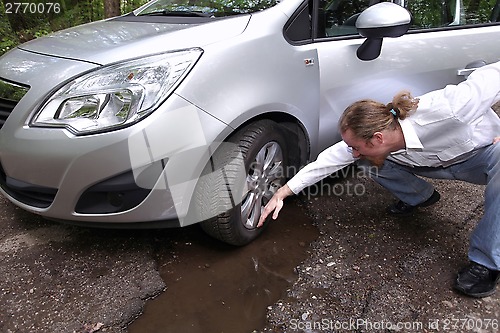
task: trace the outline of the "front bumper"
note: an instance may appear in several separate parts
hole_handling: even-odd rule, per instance
[[[63,81],[55,75],[41,76],[50,70],[46,67],[70,68],[76,75],[80,72],[74,61],[50,58],[51,63],[32,67],[23,75],[11,61],[9,68],[0,64],[0,77],[31,88],[11,112],[0,131],[0,191],[10,200],[21,208],[52,219],[92,224],[130,224],[169,220],[176,220],[181,226],[197,222],[185,219],[197,180],[209,157],[209,147],[218,135],[227,129],[226,125],[174,94],[149,116],[132,126],[119,130],[87,136],[75,136],[65,129],[28,127],[28,122],[32,114],[48,92]],[[22,62],[39,61],[40,56],[25,53]],[[91,65],[82,63],[85,70]],[[10,57],[20,59],[19,54]]]
[[[3,194],[20,207],[51,219],[93,222],[126,223],[179,219],[181,225],[191,224],[191,221],[183,221],[198,177],[209,156],[203,126],[211,125],[216,128],[222,124],[174,94],[162,108],[149,117],[129,128],[93,136],[77,137],[62,129],[28,128],[11,128],[8,120],[0,132],[0,183]]]

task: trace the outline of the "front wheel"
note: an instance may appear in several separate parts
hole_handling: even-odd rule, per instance
[[[264,228],[256,228],[263,208],[278,188],[284,184],[286,178],[287,156],[287,147],[285,137],[281,128],[275,122],[268,120],[262,120],[247,126],[238,131],[227,141],[222,144],[212,156],[198,184],[195,196],[196,209],[203,217],[201,225],[204,231],[213,237],[227,243],[234,245],[243,245],[249,243],[261,233]]]

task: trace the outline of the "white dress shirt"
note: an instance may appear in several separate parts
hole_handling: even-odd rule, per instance
[[[443,89],[430,92],[419,97],[419,103],[416,112],[403,120],[399,120],[405,140],[406,148],[390,154],[388,159],[401,164],[412,166],[445,167],[467,160],[476,150],[492,143],[494,137],[500,136],[500,119],[491,107],[500,100],[500,61],[483,67],[474,71],[466,80],[457,85],[448,85]],[[357,160],[352,155],[351,150],[343,140],[324,150],[314,162],[310,163],[300,170],[287,184],[296,195],[304,188],[313,184]]]

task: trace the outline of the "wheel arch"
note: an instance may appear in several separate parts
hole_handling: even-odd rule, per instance
[[[290,178],[302,167],[309,161],[311,154],[311,141],[307,131],[303,123],[298,119],[292,115],[284,112],[275,111],[260,114],[252,118],[247,120],[232,130],[230,134],[222,141],[230,140],[233,135],[241,130],[241,129],[261,120],[271,120],[278,124],[285,133],[287,137],[287,148],[291,173],[286,176]]]

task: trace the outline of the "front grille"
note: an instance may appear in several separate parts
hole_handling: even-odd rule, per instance
[[[6,99],[0,98],[0,130],[3,126],[3,125],[14,108],[17,104],[17,102],[8,100]]]
[[[21,99],[27,92],[28,88],[12,82],[4,80],[0,78],[0,129],[1,129],[14,108]]]

